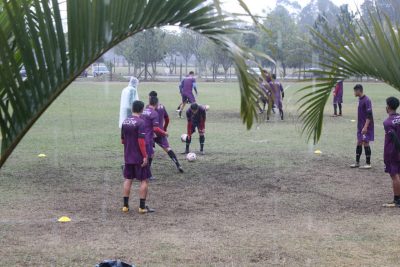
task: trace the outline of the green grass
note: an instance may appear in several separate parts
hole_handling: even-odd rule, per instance
[[[345,83],[344,118],[330,118],[333,109],[330,104],[326,107],[324,129],[321,142],[315,146],[309,144],[300,134],[301,123],[297,119],[296,91],[302,84],[285,84],[286,90],[284,102],[286,119],[283,123],[277,118],[258,123],[249,131],[242,123],[239,114],[239,90],[236,83],[199,83],[198,103],[210,105],[206,127],[206,155],[193,164],[183,162],[186,172],[184,176],[178,176],[168,158],[158,148],[153,170],[160,182],[151,186],[151,194],[160,211],[153,220],[144,224],[134,214],[133,218],[122,218],[119,213],[121,177],[119,167],[123,160],[118,124],[120,92],[128,83],[102,83],[74,82],[54,103],[27,134],[0,171],[0,240],[0,247],[8,247],[0,255],[6,263],[19,266],[37,260],[45,265],[68,266],[89,266],[100,259],[114,257],[131,259],[140,266],[209,266],[222,265],[261,266],[299,262],[319,266],[348,265],[374,263],[381,266],[392,266],[399,258],[391,254],[393,242],[400,236],[394,231],[396,214],[379,209],[380,202],[390,198],[390,180],[384,172],[382,159],[384,134],[382,124],[385,117],[385,98],[392,95],[399,96],[397,92],[383,84],[373,83],[365,84],[365,92],[373,100],[376,140],[373,144],[373,172],[365,174],[348,170],[347,166],[354,159],[356,123],[349,121],[356,118],[357,100],[352,94],[353,83]],[[143,83],[138,87],[141,100],[147,100],[148,91],[156,90],[171,117],[169,142],[177,153],[185,149],[179,137],[186,130],[186,121],[177,118],[175,110],[180,100],[176,83]],[[141,256],[119,244],[118,238],[133,245],[143,244],[149,250]],[[55,218],[66,214],[72,216],[74,224],[64,228],[54,223]],[[199,147],[196,134],[191,148],[196,151]],[[314,149],[320,149],[324,154],[315,156]],[[38,153],[47,154],[46,158],[37,158]],[[153,230],[147,232],[146,224]],[[110,243],[102,243],[102,237]],[[189,216],[181,211],[192,212]]]
[[[89,83],[82,82],[71,85],[63,94],[46,112],[25,137],[3,168],[7,169],[22,161],[33,165],[37,163],[36,155],[43,152],[49,156],[48,160],[56,164],[70,164],[69,159],[84,158],[83,164],[93,166],[101,166],[105,164],[110,167],[120,161],[121,156],[113,161],[103,160],[102,154],[107,153],[120,154],[119,131],[117,124],[120,92],[125,83]],[[286,97],[284,103],[286,118],[290,123],[282,123],[276,117],[269,123],[255,124],[250,132],[240,123],[239,114],[239,92],[237,84],[223,83],[208,83],[200,85],[198,103],[211,105],[207,123],[207,150],[212,153],[225,152],[233,153],[244,148],[257,152],[262,152],[266,149],[276,151],[282,149],[287,152],[296,151],[307,154],[312,148],[300,134],[301,124],[297,119],[296,90],[302,85],[296,84],[286,85]],[[352,84],[345,84],[344,117],[332,119],[326,116],[324,126],[323,136],[317,147],[327,153],[352,155],[355,135],[356,124],[349,121],[356,118],[357,100],[352,94]],[[177,85],[173,83],[142,83],[139,90],[141,99],[147,100],[147,93],[151,90],[157,90],[161,101],[167,108],[172,118],[170,129],[170,142],[178,151],[183,149],[179,139],[180,135],[185,132],[185,120],[176,119],[175,109],[179,100]],[[377,151],[381,152],[383,136],[382,123],[385,116],[385,98],[398,93],[382,84],[366,84],[365,91],[373,101],[377,139],[374,146]],[[329,104],[325,112],[327,116],[332,113],[332,108]],[[381,153],[374,153],[376,159]]]

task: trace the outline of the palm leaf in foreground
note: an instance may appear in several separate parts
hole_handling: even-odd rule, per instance
[[[313,44],[312,45],[314,49],[323,52],[324,56],[321,66],[325,68],[325,71],[318,71],[318,75],[326,78],[316,78],[316,83],[305,87],[299,90],[300,93],[306,93],[306,95],[300,98],[300,117],[303,122],[302,131],[308,139],[316,143],[319,141],[322,132],[324,108],[328,100],[333,86],[340,80],[354,76],[368,76],[382,81],[400,91],[400,44],[399,25],[395,26],[387,16],[381,17],[372,16],[370,12],[369,16],[373,26],[369,28],[363,19],[359,24],[351,28],[345,29],[345,34],[340,35],[326,26],[324,35],[312,29],[313,35],[325,44],[327,48],[322,48]],[[360,32],[356,35],[351,35],[355,32]]]
[[[241,115],[248,128],[252,125],[253,119],[256,115],[254,104],[257,88],[257,81],[247,70],[246,60],[253,56],[230,41],[229,35],[234,32],[238,21],[220,11],[219,1],[188,0],[184,1],[176,0],[112,0],[66,0],[67,10],[67,30],[63,25],[58,0],[41,1],[37,0],[2,0],[0,7],[0,112],[1,148],[0,168],[2,166],[15,147],[40,116],[75,78],[93,62],[118,43],[140,31],[166,25],[176,25],[193,30],[209,38],[221,49],[225,49],[234,60],[239,80],[241,96]],[[27,79],[23,80],[19,73],[22,66],[26,69]]]

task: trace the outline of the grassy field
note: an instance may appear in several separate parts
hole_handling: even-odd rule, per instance
[[[206,154],[193,163],[188,163],[179,155],[186,172],[182,175],[177,173],[167,156],[157,148],[153,171],[158,180],[150,184],[149,204],[158,211],[154,214],[141,216],[134,211],[124,215],[120,212],[122,183],[120,168],[123,158],[117,125],[120,91],[127,83],[98,83],[74,82],[32,128],[0,171],[0,266],[93,266],[102,260],[116,258],[141,266],[397,266],[400,261],[398,221],[400,209],[381,209],[381,203],[392,199],[390,179],[383,171],[383,121],[385,117],[385,97],[399,94],[381,84],[366,84],[365,89],[373,101],[376,139],[372,147],[373,170],[369,171],[352,170],[347,167],[354,160],[356,123],[350,121],[356,118],[357,99],[352,96],[352,83],[345,84],[344,118],[331,118],[332,107],[327,105],[323,137],[317,146],[310,145],[300,135],[295,92],[301,85],[287,84],[285,103],[286,119],[283,123],[277,118],[256,125],[248,132],[239,117],[239,92],[237,84],[215,83],[199,83],[199,103],[210,105],[206,130]],[[140,95],[143,100],[150,90],[157,90],[162,103],[166,105],[172,118],[170,126],[170,143],[177,153],[183,151],[184,146],[179,139],[185,128],[185,120],[177,119],[174,111],[179,101],[177,84],[165,83],[142,83],[140,87]],[[137,188],[136,184],[131,199],[131,208],[138,205]],[[70,216],[73,222],[62,224],[55,221],[62,215]],[[196,152],[199,146],[196,135],[191,147]],[[320,149],[324,154],[314,155],[314,149]],[[37,158],[38,153],[45,153],[47,158]]]

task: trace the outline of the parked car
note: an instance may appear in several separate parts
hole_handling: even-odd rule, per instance
[[[92,72],[94,77],[105,74],[110,74],[110,72],[106,66],[104,65],[100,65],[101,64],[97,65],[92,65]]]

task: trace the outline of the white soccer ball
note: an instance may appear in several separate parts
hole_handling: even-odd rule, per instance
[[[196,154],[194,153],[188,153],[186,157],[186,159],[190,162],[192,162],[196,160],[197,158]]]
[[[187,141],[188,135],[186,134],[182,134],[181,137],[181,141],[184,143]]]
[[[210,107],[209,105],[205,105],[204,107],[206,111],[208,111]]]

